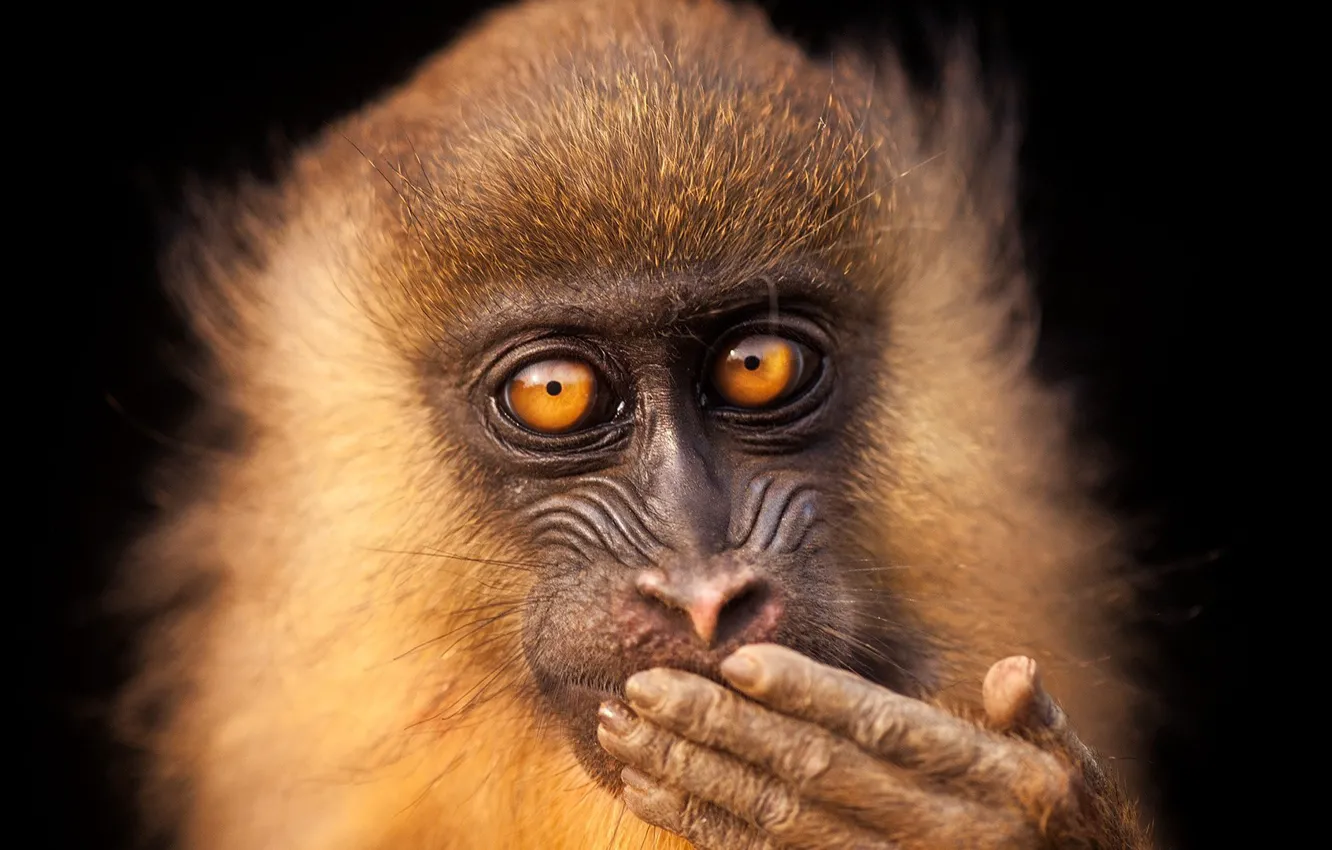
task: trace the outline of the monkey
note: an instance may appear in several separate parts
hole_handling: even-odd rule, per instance
[[[1151,827],[1108,757],[1142,748],[1133,713],[1139,695],[1117,664],[1131,649],[1115,623],[1132,596],[1119,579],[1125,532],[1091,495],[1102,471],[1072,442],[1069,396],[1032,376],[1037,311],[1017,240],[1014,106],[963,47],[947,53],[935,85],[916,83],[889,51],[815,57],[780,35],[757,9],[708,0],[533,0],[492,12],[392,91],[333,124],[293,156],[280,177],[209,199],[190,237],[163,262],[170,289],[206,356],[192,375],[202,400],[187,452],[153,483],[161,517],[130,552],[116,603],[148,616],[138,673],[121,699],[123,730],[146,754],[145,821],[186,848],[915,848],[1152,847]]]

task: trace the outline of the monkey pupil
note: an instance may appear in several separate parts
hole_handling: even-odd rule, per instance
[[[758,369],[761,362],[759,357],[755,355],[750,355],[744,358],[743,364],[748,371],[754,371]]]
[[[546,388],[549,395],[556,396],[560,394],[562,390],[562,384],[558,381],[552,380],[547,383]]]

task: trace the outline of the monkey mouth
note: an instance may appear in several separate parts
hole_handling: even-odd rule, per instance
[[[630,609],[629,615],[612,618],[618,629],[609,639],[581,643],[565,656],[551,653],[546,645],[530,644],[528,658],[541,700],[562,726],[570,749],[593,782],[614,793],[620,792],[622,764],[602,748],[597,738],[599,706],[608,701],[625,702],[624,684],[633,674],[658,667],[690,673],[727,687],[719,667],[726,658],[745,644],[770,642],[785,645],[810,656],[837,663],[842,653],[810,641],[805,633],[795,628],[787,610],[790,600],[766,585],[761,591],[738,596],[729,609],[722,607],[730,619],[738,621],[740,627],[707,631],[706,635],[691,633],[693,623],[671,607]],[[804,615],[799,622],[821,622],[818,610]]]

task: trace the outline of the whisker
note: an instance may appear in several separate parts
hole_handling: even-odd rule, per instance
[[[435,643],[445,639],[463,629],[473,628],[468,632],[461,636],[460,640],[491,624],[500,620],[520,610],[520,606],[514,606],[498,614],[491,617],[469,622],[448,631],[438,636],[422,642],[405,651],[391,660],[396,661]],[[446,652],[456,646],[458,642],[456,641],[445,649]]]
[[[607,844],[607,850],[613,850],[623,819],[626,808],[621,801]]]
[[[482,564],[529,569],[545,569],[548,564],[493,558],[486,558],[446,552],[439,550],[428,549],[418,553],[428,556],[445,558]]]
[[[541,569],[543,565],[516,561],[468,556],[427,549],[395,549],[383,547],[373,547],[367,546],[362,548],[366,551],[414,557],[435,558],[525,569]]]

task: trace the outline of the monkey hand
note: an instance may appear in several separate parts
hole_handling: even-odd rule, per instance
[[[1151,842],[1137,827],[1132,805],[1104,774],[1041,685],[1034,660],[1020,657],[1007,658],[991,667],[983,687],[986,727],[774,645],[756,645],[743,648],[723,662],[722,676],[747,699],[702,677],[669,668],[646,671],[629,678],[625,694],[634,712],[615,702],[602,705],[598,739],[608,752],[629,767],[623,773],[625,804],[644,821],[681,835],[705,850],[754,850],[774,848],[1148,848]]]

